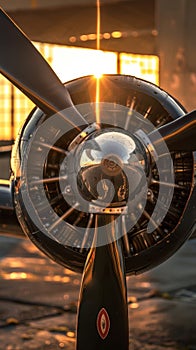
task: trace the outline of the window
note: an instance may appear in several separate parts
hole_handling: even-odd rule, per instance
[[[159,84],[159,60],[157,56],[149,55],[140,55],[121,53],[120,56],[120,73],[122,74],[135,76],[151,82],[157,85]]]
[[[63,83],[64,82],[83,76],[93,74],[95,75],[100,73],[104,74],[113,74],[117,73],[117,63],[119,58],[120,69],[120,73],[123,74],[133,75],[150,81],[156,84],[159,82],[159,60],[157,56],[137,55],[122,53],[118,55],[118,54],[114,52],[105,52],[88,49],[41,43],[33,43],[52,67]],[[2,76],[0,76],[0,140],[10,140],[15,139],[22,124],[34,106],[32,102],[21,92],[16,88],[6,79]]]
[[[12,107],[12,101],[11,103],[12,97],[12,89],[11,85],[6,78],[4,78],[1,74],[0,77],[0,139],[4,140],[8,140],[12,139],[12,131],[11,127],[12,123],[12,112],[13,114]]]

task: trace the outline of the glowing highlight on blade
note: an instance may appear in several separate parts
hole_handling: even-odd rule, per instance
[[[100,89],[100,82],[101,74],[99,73],[100,74],[96,74],[95,79],[96,77],[96,112],[95,110],[96,116],[96,123],[99,124],[100,124]],[[99,55],[100,47],[100,0],[97,0],[97,49]]]

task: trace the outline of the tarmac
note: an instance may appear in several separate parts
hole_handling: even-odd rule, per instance
[[[0,239],[0,350],[55,350],[59,349],[74,350],[76,343],[76,328],[77,308],[81,276],[54,263],[37,250],[29,240],[1,237]],[[171,258],[160,266],[142,275],[127,277],[129,322],[129,330],[130,350],[196,350],[196,240],[192,239],[186,242],[182,248]]]

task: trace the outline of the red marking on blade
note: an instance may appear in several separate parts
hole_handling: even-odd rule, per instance
[[[110,328],[110,319],[108,314],[105,308],[102,308],[99,312],[97,318],[97,329],[100,336],[103,340],[106,338],[109,332]]]

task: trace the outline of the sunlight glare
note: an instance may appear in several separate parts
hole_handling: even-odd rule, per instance
[[[100,69],[101,65],[100,48],[100,11],[100,0],[97,0],[97,55],[98,59],[99,59],[97,68],[99,69],[94,73],[94,74],[96,78],[96,121],[97,125],[100,125],[100,104],[99,106],[100,100],[100,78],[102,74],[101,73]]]
[[[61,81],[66,82],[71,80],[77,78],[88,75],[92,75],[96,77],[105,74],[115,74],[117,69],[117,57],[116,53],[112,52],[102,51],[97,52],[97,50],[83,48],[71,47],[63,47],[59,45],[55,45],[53,49],[53,59],[52,66],[54,70],[58,76],[61,80]]]

